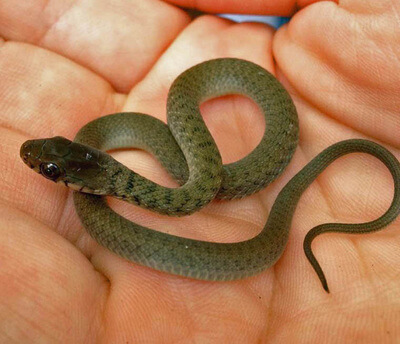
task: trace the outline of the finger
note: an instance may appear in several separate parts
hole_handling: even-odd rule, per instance
[[[331,3],[320,3],[305,9],[294,18],[289,24],[277,33],[274,50],[278,63],[294,88],[305,100],[328,116],[364,135],[386,142],[398,148],[400,147],[400,138],[398,134],[400,127],[398,88],[400,77],[398,59],[393,50],[400,32],[397,22],[400,6],[397,2],[394,6],[391,1],[386,1],[387,5],[371,1],[353,1],[338,5]],[[296,55],[296,60],[290,57]]]
[[[107,293],[108,285],[103,277],[94,271],[92,265],[68,242],[55,233],[46,225],[23,212],[11,207],[1,200],[0,211],[0,279],[0,340],[4,342],[28,342],[35,338],[48,338],[51,342],[55,337],[57,342],[67,342],[71,340],[84,343],[87,338],[87,328],[91,328],[94,333],[98,332],[103,301],[102,297]],[[68,328],[74,331],[64,331]]]
[[[55,52],[70,59],[102,76],[118,91],[125,92],[144,76],[147,71],[190,19],[183,11],[160,1],[137,1],[133,2],[124,0],[109,2],[110,1],[80,2],[59,1],[53,2],[38,0],[31,2],[22,2],[15,6],[15,1],[5,0],[0,8],[0,32],[6,39],[27,42]]]
[[[104,81],[93,73],[58,55],[28,44],[5,42],[0,49],[0,73],[2,81],[0,88],[1,100],[1,120],[3,139],[0,144],[1,160],[5,167],[1,182],[3,190],[2,199],[21,209],[26,209],[27,212],[51,225],[56,225],[63,210],[65,199],[68,194],[67,190],[49,182],[24,166],[19,156],[19,147],[24,141],[33,137],[47,137],[57,135],[61,135],[72,138],[79,127],[83,126],[87,121],[96,117],[104,111],[108,113],[114,111],[116,107],[109,84]]]
[[[109,111],[115,107],[112,96],[112,90],[108,83],[86,69],[56,54],[31,45],[11,42],[7,42],[1,47],[0,64],[2,79],[0,90],[2,96],[2,124],[33,136],[51,136],[57,133],[61,135],[69,136],[89,119],[100,114],[104,111]]]
[[[255,14],[286,16],[293,15],[296,10],[316,2],[321,0],[287,0],[279,1],[273,0],[263,1],[257,0],[247,1],[245,7],[242,1],[232,1],[222,0],[218,1],[206,0],[197,1],[189,0],[167,0],[176,5],[184,7],[193,8],[203,11],[213,13],[232,13]]]

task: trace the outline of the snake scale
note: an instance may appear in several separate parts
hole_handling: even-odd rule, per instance
[[[196,279],[213,280],[231,280],[244,278],[258,273],[273,265],[280,257],[286,245],[295,208],[303,192],[326,167],[338,158],[349,153],[360,152],[373,155],[386,165],[394,180],[394,197],[388,210],[376,220],[360,224],[323,224],[310,230],[304,241],[304,251],[320,279],[325,290],[329,292],[325,277],[311,250],[311,242],[317,235],[328,232],[365,233],[380,230],[396,218],[400,211],[400,163],[387,149],[371,141],[354,139],[338,142],[320,153],[289,181],[279,194],[271,210],[267,221],[261,232],[253,238],[238,243],[218,243],[188,239],[156,231],[131,222],[114,212],[102,196],[109,195],[163,214],[179,216],[192,213],[203,207],[215,198],[222,199],[240,198],[258,192],[279,176],[291,159],[298,142],[298,121],[296,109],[288,93],[274,77],[260,66],[241,59],[224,58],[204,62],[187,70],[176,79],[170,89],[167,104],[168,125],[148,115],[137,113],[118,113],[99,118],[82,127],[73,141],[60,137],[26,141],[21,147],[21,157],[27,165],[47,178],[73,188],[75,208],[85,228],[95,240],[117,254],[134,262],[163,271]],[[249,155],[234,163],[223,165],[218,149],[201,116],[199,106],[204,100],[228,94],[240,94],[253,98],[265,117],[265,132],[259,144]],[[115,160],[105,152],[109,149],[138,147],[152,153],[181,186],[176,188],[163,187],[137,174]]]

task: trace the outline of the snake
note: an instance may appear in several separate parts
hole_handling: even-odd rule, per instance
[[[171,85],[167,100],[167,123],[142,113],[124,112],[99,117],[82,127],[72,141],[60,136],[25,141],[21,146],[20,155],[25,164],[48,179],[72,188],[75,209],[84,227],[97,242],[123,258],[160,271],[195,279],[217,281],[229,281],[253,276],[274,265],[282,255],[287,244],[293,216],[301,195],[326,167],[342,156],[352,153],[367,153],[382,161],[391,173],[394,183],[394,195],[390,206],[382,216],[372,221],[358,224],[328,223],[313,228],[306,234],[303,244],[305,254],[320,280],[325,291],[329,292],[326,278],[311,249],[312,242],[318,235],[329,232],[360,234],[378,231],[393,221],[400,213],[400,163],[391,152],[377,143],[363,139],[350,139],[338,142],[326,148],[301,169],[280,191],[270,211],[265,225],[258,235],[240,242],[224,243],[197,240],[173,235],[136,224],[123,217],[110,208],[105,196],[111,196],[168,216],[184,216],[199,210],[215,199],[222,201],[237,199],[253,194],[263,189],[280,175],[291,160],[299,142],[299,123],[296,108],[288,92],[273,75],[260,66],[249,61],[232,58],[222,58],[203,62],[185,71]],[[257,104],[265,120],[265,130],[260,142],[247,156],[235,162],[224,165],[214,140],[206,126],[200,112],[200,104],[210,99],[231,94],[238,94],[250,98]],[[162,186],[136,173],[113,158],[107,151],[134,147],[152,153],[170,175],[178,182],[179,186],[171,188]]]

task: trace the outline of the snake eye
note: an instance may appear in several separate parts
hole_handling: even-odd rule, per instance
[[[42,175],[46,178],[53,180],[57,179],[61,174],[61,170],[60,169],[55,163],[49,162],[47,163],[45,163],[41,164],[40,168]]]

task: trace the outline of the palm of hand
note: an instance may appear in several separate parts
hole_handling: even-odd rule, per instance
[[[288,26],[276,33],[259,24],[235,24],[210,16],[200,18],[191,23],[184,13],[170,5],[145,3],[135,9],[142,17],[130,16],[128,7],[103,8],[97,4],[87,10],[84,21],[78,5],[70,9],[46,8],[41,15],[54,22],[49,30],[36,21],[32,29],[24,20],[17,22],[11,11],[0,12],[2,34],[8,41],[3,43],[0,58],[2,100],[1,183],[1,279],[0,338],[20,342],[42,338],[57,342],[162,342],[188,341],[189,337],[200,341],[231,342],[313,341],[335,329],[344,341],[364,335],[366,341],[374,342],[384,334],[388,342],[399,334],[400,328],[394,317],[399,308],[399,219],[383,232],[359,237],[328,235],[315,242],[314,250],[330,282],[332,294],[326,296],[302,252],[304,234],[313,226],[325,222],[363,222],[378,217],[389,205],[392,195],[392,182],[389,174],[377,160],[361,155],[343,158],[332,166],[304,193],[295,216],[288,246],[282,258],[275,266],[256,277],[236,282],[216,283],[189,280],[157,272],[123,260],[97,245],[84,231],[75,213],[69,191],[48,182],[24,168],[18,157],[19,144],[28,138],[61,135],[72,138],[79,128],[97,116],[119,111],[144,112],[165,120],[165,102],[169,85],[179,73],[198,62],[213,58],[228,56],[250,59],[274,72],[271,49],[280,68],[276,73],[293,95],[299,114],[301,132],[300,145],[291,164],[280,179],[261,193],[240,201],[213,203],[197,214],[181,219],[170,219],[115,201],[109,202],[123,215],[141,224],[173,234],[205,240],[240,241],[255,235],[265,223],[269,210],[279,190],[300,168],[325,147],[344,138],[363,137],[382,142],[399,158],[398,77],[395,61],[393,24],[400,9],[393,6],[378,13],[371,1],[342,8],[332,3],[318,4],[300,11]],[[226,163],[246,155],[257,143],[262,133],[262,121],[255,106],[245,98],[230,97],[207,102],[202,108],[205,120],[217,142]],[[115,157],[149,178],[164,185],[175,185],[146,152],[116,152]],[[32,16],[36,8],[24,9],[20,15]],[[160,18],[170,17],[167,30]],[[371,10],[369,19],[359,14]],[[351,319],[352,325],[343,325],[346,318]],[[384,24],[376,20],[385,16]]]

